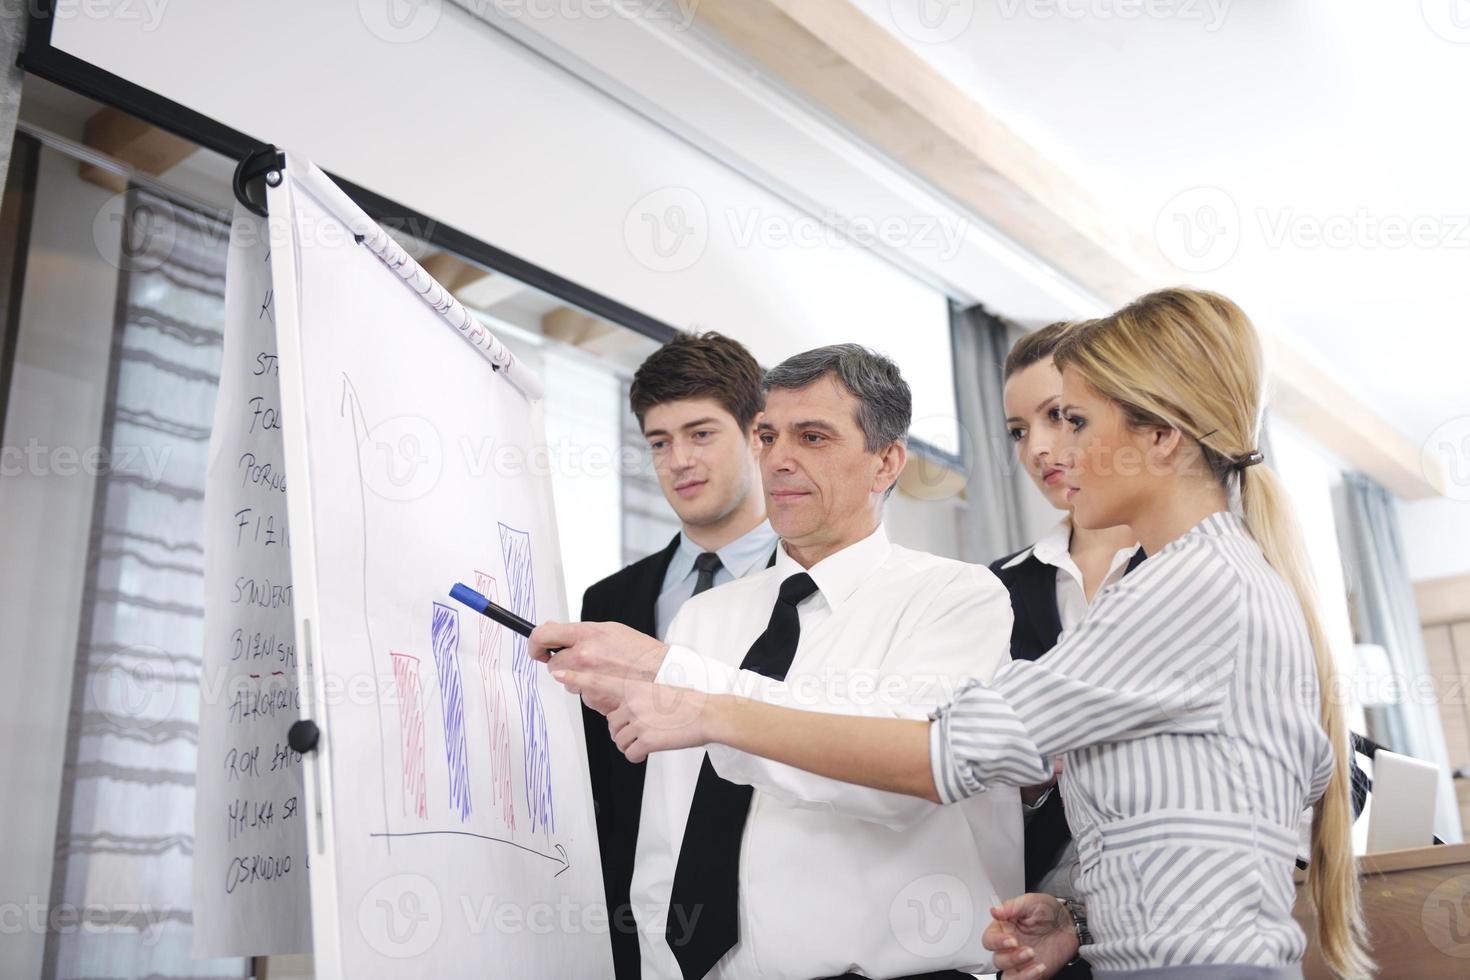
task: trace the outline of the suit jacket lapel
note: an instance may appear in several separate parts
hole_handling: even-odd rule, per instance
[[[681,540],[681,534],[676,534],[665,548],[656,555],[656,560],[647,563],[641,570],[641,574],[632,585],[629,608],[635,621],[628,624],[647,635],[654,635],[656,626],[655,619],[657,600],[662,588],[664,577]]]

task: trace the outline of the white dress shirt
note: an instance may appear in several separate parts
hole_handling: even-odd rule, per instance
[[[1045,534],[1029,549],[1020,553],[1002,566],[1008,568],[1025,560],[1028,555],[1034,555],[1038,561],[1056,568],[1056,597],[1061,628],[1064,633],[1072,629],[1085,618],[1090,607],[1085,590],[1083,574],[1070,555],[1070,544],[1072,531],[1071,518],[1067,516]],[[1094,596],[1094,601],[1102,590],[1120,580],[1126,572],[1127,565],[1139,548],[1137,543],[1116,552],[1111,560],[1108,572]]]
[[[660,640],[666,639],[668,629],[682,605],[692,596],[698,578],[694,560],[705,550],[682,532],[679,543],[666,571],[655,608],[655,631]],[[714,585],[718,586],[766,565],[779,539],[767,520],[763,520],[757,526],[716,551],[721,560],[721,566],[714,574]]]
[[[993,901],[1020,893],[1022,885],[1022,822],[1017,790],[1003,786],[952,806],[846,784],[715,745],[707,753],[721,777],[755,787],[741,847],[738,908],[740,942],[708,974],[715,978],[813,978],[855,972],[886,978],[951,968],[988,971],[990,958],[979,942]],[[804,571],[781,547],[774,565],[688,600],[669,630],[670,650],[656,680],[718,693],[735,690],[763,700],[816,710],[889,717],[924,718],[970,678],[987,680],[1007,659],[1012,614],[1007,592],[988,569],[893,546],[880,526],[872,535],[808,569],[819,590],[798,607],[802,635],[784,683],[737,667],[766,626],[782,580]],[[648,762],[632,891],[645,980],[678,980],[681,973],[664,936],[674,873],[705,748],[656,753]]]

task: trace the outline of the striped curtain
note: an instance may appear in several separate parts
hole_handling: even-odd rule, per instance
[[[248,961],[191,959],[193,822],[202,631],[202,507],[209,436],[222,347],[224,277],[229,223],[133,187],[128,193],[110,372],[101,443],[107,455],[99,468],[83,597],[43,976],[71,978],[243,977]]]

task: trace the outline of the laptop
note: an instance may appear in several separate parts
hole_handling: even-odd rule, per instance
[[[1373,776],[1368,819],[1367,853],[1431,846],[1433,842],[1439,767],[1435,764],[1380,749],[1372,756]]]

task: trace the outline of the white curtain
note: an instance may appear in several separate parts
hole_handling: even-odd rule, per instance
[[[220,362],[228,223],[134,187],[128,194],[109,383],[101,443],[110,457],[98,476],[84,592],[52,886],[52,908],[67,910],[48,936],[43,976],[73,978],[244,977],[246,960],[191,960],[193,821],[202,626],[202,502],[207,450]]]

